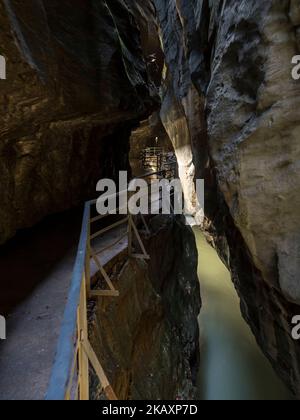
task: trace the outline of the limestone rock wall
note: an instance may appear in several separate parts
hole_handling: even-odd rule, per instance
[[[207,188],[206,205],[217,247],[232,270],[234,281],[241,298],[243,313],[253,330],[262,348],[280,374],[294,391],[300,396],[300,345],[291,338],[291,318],[300,313],[300,140],[300,83],[291,79],[292,57],[299,53],[299,1],[287,0],[192,0],[155,0],[162,33],[162,41],[166,55],[167,88],[164,100],[174,107],[165,106],[162,111],[173,130],[172,137],[179,139],[176,145],[179,155],[186,144],[198,174],[204,174]]]
[[[200,293],[197,275],[197,255],[194,235],[182,220],[158,216],[150,222],[151,236],[142,238],[151,257],[149,262],[131,260],[121,264],[121,269],[114,279],[115,284],[120,292],[120,298],[98,300],[93,309],[93,319],[91,330],[91,340],[116,393],[120,399],[147,400],[161,400],[190,399],[195,397],[194,383],[199,361],[199,335],[197,318],[200,308]],[[96,398],[100,398],[97,394],[95,383],[93,387]],[[166,243],[175,245],[166,247],[161,245]]]
[[[17,229],[30,226],[46,215],[74,206],[94,193],[96,182],[103,176],[113,177],[117,171],[128,167],[128,144],[131,130],[139,120],[148,116],[155,106],[153,86],[149,84],[146,62],[142,52],[141,32],[137,12],[123,0],[110,1],[94,0],[87,2],[83,0],[29,0],[22,2],[15,0],[0,0],[0,52],[7,60],[7,80],[0,80],[0,176],[1,180],[0,195],[0,244],[13,235]]]
[[[179,174],[181,179],[186,202],[186,213],[194,216],[197,223],[202,225],[203,219],[203,212],[198,202],[194,185],[195,178],[203,178],[204,173],[208,158],[206,136],[206,122],[204,116],[204,97],[200,96],[193,81],[200,68],[201,54],[201,45],[195,42],[199,36],[198,31],[194,34],[195,18],[190,2],[180,1],[166,1],[154,0],[160,25],[160,35],[165,57],[165,67],[163,75],[161,118],[175,149],[179,168]]]

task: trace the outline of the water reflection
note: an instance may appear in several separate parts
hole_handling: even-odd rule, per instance
[[[203,306],[199,320],[201,331],[201,366],[198,387],[200,400],[282,400],[291,399],[289,392],[275,374],[268,361],[263,355],[256,342],[248,326],[241,316],[238,297],[230,278],[230,274],[219,258],[214,249],[208,245],[200,229],[195,229],[195,233],[199,252],[199,276],[201,283],[201,290],[203,302]]]

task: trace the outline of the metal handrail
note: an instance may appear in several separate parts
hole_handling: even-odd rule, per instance
[[[86,254],[89,231],[90,203],[86,203],[83,216],[82,228],[76,260],[68,298],[65,310],[59,339],[57,349],[56,356],[46,396],[46,400],[64,400],[69,382],[74,358],[74,353],[77,337],[77,311],[79,305],[83,274],[85,270],[87,254]]]
[[[93,250],[91,246],[90,223],[91,209],[91,202],[86,202],[84,210],[82,227],[77,255],[69,293],[63,320],[54,363],[48,388],[45,400],[68,400],[72,399],[89,400],[89,363],[94,368],[106,397],[110,400],[116,400],[117,398],[101,365],[89,341],[88,330],[87,307],[87,298],[95,296],[119,296],[104,268],[96,256],[93,256]],[[109,290],[99,291],[91,291],[91,284],[90,265],[92,257],[95,258],[100,271],[109,286]]]

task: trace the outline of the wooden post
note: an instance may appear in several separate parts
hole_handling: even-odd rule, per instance
[[[79,350],[78,354],[79,374],[79,399],[82,401],[89,401],[89,361],[87,356],[84,350],[84,343],[88,338],[88,332],[87,309],[86,291],[86,287],[85,274],[84,276],[81,291],[80,297],[80,301],[78,315],[78,330]]]
[[[149,259],[150,257],[147,253],[147,252],[141,238],[137,228],[133,220],[131,220],[131,225],[134,233],[137,239],[141,249],[144,257],[145,259]]]
[[[99,361],[97,356],[94,351],[89,341],[84,341],[83,346],[85,353],[92,365],[103,389],[109,401],[110,400],[117,400],[117,397],[113,390],[107,377]]]
[[[149,227],[147,223],[143,214],[141,214],[141,219],[143,223],[146,230],[146,232],[149,236],[151,233]]]
[[[110,290],[110,291],[117,292],[113,284],[105,270],[99,259],[91,247],[91,254],[96,264],[108,286]],[[93,294],[92,291],[91,294]]]

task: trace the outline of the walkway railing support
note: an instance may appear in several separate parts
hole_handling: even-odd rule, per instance
[[[88,332],[87,303],[88,295],[92,294],[91,288],[90,267],[91,258],[90,233],[90,203],[86,203],[80,240],[70,291],[66,307],[55,360],[47,393],[46,400],[89,400],[90,396],[89,383],[89,364],[93,367],[96,373],[107,398],[110,400],[116,400],[117,398],[99,361],[89,341]]]
[[[115,288],[98,255],[116,244],[116,240],[108,247],[104,247],[98,253],[94,251],[92,241],[112,230],[127,224],[128,258],[150,260],[142,240],[133,216],[129,209],[127,217],[94,233],[90,233],[93,224],[103,219],[104,216],[91,217],[91,206],[96,204],[94,200],[85,204],[81,234],[68,300],[66,306],[54,365],[47,393],[46,400],[89,400],[90,396],[89,383],[89,370],[90,364],[97,375],[102,388],[108,400],[117,400],[117,397],[108,379],[102,366],[89,341],[88,330],[88,323],[87,302],[89,298],[108,297],[118,297],[119,293]],[[108,290],[98,290],[93,288],[91,282],[91,263],[92,259],[108,286]],[[150,233],[148,226],[143,215],[141,215],[146,232]],[[137,241],[141,253],[137,253],[134,241]],[[151,173],[152,177],[163,173]],[[160,208],[161,196],[158,200]],[[127,235],[122,234],[122,239]],[[148,173],[145,177],[149,177]]]
[[[79,394],[80,400],[86,401],[89,400],[89,360],[87,355],[84,349],[84,344],[88,339],[88,331],[87,310],[86,287],[85,274],[84,276],[84,280],[82,283],[80,298],[80,303],[78,311],[78,329],[79,351],[78,357],[79,369]]]

